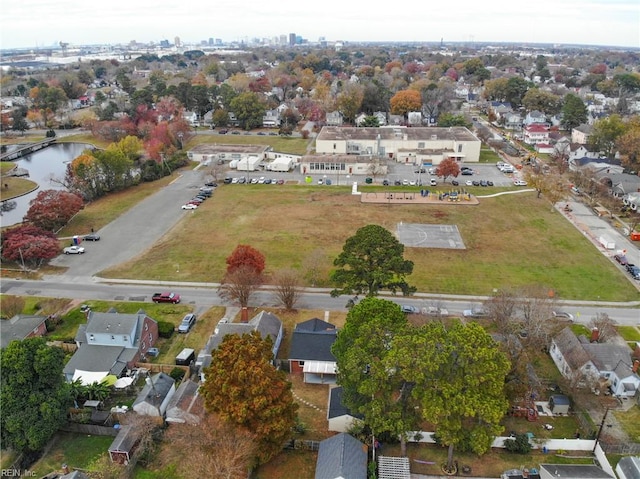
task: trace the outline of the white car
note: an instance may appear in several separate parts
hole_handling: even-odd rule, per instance
[[[515,186],[527,186],[527,182],[523,180],[517,179],[513,181],[513,182]]]
[[[215,329],[214,330],[214,334],[218,334],[219,332],[219,327],[221,324],[225,324],[229,323],[229,319],[227,318],[222,318],[218,323]]]
[[[264,184],[265,182],[265,177],[260,177],[257,182],[259,184]]]
[[[182,205],[182,209],[187,210],[193,210],[198,208],[198,205],[197,205],[193,203],[190,203]]]
[[[437,180],[433,178],[431,178],[430,181],[430,186],[436,186],[437,184]]]
[[[70,246],[63,249],[64,254],[82,254],[86,251],[83,247],[77,246]]]
[[[465,182],[466,186],[473,186],[473,184],[472,180],[468,180]]]

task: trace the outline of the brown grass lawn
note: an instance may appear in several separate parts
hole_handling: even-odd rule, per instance
[[[248,135],[220,135],[215,133],[213,134],[198,134],[191,137],[185,144],[185,149],[187,150],[197,145],[214,143],[223,144],[238,144],[261,145],[268,145],[272,147],[274,151],[302,155],[306,152],[309,144],[313,142],[313,139],[304,140],[303,138],[297,137],[264,136]]]
[[[629,437],[631,442],[640,442],[640,406],[636,405],[632,407],[632,408],[625,412],[619,411],[613,411],[613,413]]]
[[[254,475],[254,479],[287,479],[291,478],[300,479],[314,479],[317,456],[317,452],[296,450],[285,451],[270,461],[269,463],[258,468]]]
[[[363,204],[344,187],[326,189],[314,186],[273,187],[267,190],[262,185],[228,186],[224,185],[196,211],[184,218],[181,224],[141,257],[101,273],[102,277],[133,278],[144,272],[145,279],[187,281],[219,281],[224,273],[225,259],[238,244],[251,244],[267,256],[267,274],[288,266],[305,270],[305,261],[320,250],[323,260],[322,269],[328,274],[333,258],[340,252],[345,241],[358,228],[371,223],[380,224],[394,233],[398,222],[457,225],[467,249],[457,250],[407,248],[404,255],[416,264],[409,280],[419,291],[464,294],[490,294],[494,288],[517,288],[535,284],[553,289],[559,298],[586,299],[599,296],[603,299],[622,301],[636,299],[640,296],[620,271],[558,213],[550,211],[549,204],[532,193],[482,199],[479,206],[431,205],[390,205]],[[177,261],[186,266],[176,275],[174,266]]]

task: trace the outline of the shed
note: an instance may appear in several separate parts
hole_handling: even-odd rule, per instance
[[[164,417],[169,403],[176,391],[175,386],[175,379],[164,373],[159,373],[150,378],[146,378],[146,384],[134,402],[132,407],[135,412],[141,415]]]
[[[188,366],[195,360],[195,353],[194,349],[189,348],[185,348],[175,357],[175,365]]]
[[[568,397],[564,395],[558,395],[552,395],[549,400],[549,408],[553,414],[568,414],[570,405],[570,401]]]
[[[134,430],[132,430],[131,425],[125,425],[120,428],[118,433],[108,450],[112,462],[127,465],[130,461],[131,456],[137,442],[137,437]]]

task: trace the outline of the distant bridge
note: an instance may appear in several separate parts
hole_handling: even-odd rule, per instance
[[[0,161],[10,161],[18,159],[25,155],[32,153],[39,150],[47,147],[56,142],[56,138],[52,137],[36,143],[32,143],[6,153],[0,155]]]

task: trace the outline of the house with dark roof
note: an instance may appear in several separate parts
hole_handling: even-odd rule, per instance
[[[87,323],[79,327],[75,340],[78,348],[64,369],[65,378],[70,381],[80,378],[85,385],[100,381],[106,376],[111,374],[120,377],[129,369],[133,368],[136,362],[146,355],[149,349],[153,347],[158,338],[158,323],[141,310],[134,314],[120,314],[114,310],[104,313],[89,311],[87,315]]]
[[[289,357],[290,370],[292,374],[303,374],[304,382],[315,384],[334,384],[336,380],[336,360],[331,352],[331,348],[337,337],[337,330],[335,326],[318,318],[314,318],[296,325],[292,335]]]
[[[315,474],[315,479],[367,479],[367,470],[368,450],[366,445],[348,434],[341,433],[320,442]]]
[[[626,456],[621,458],[616,467],[615,471],[619,479],[640,479],[640,456]]]
[[[175,380],[170,376],[162,372],[156,374],[151,377],[146,378],[146,384],[133,403],[132,408],[135,412],[141,415],[160,417],[164,417],[169,403],[176,391],[175,386]]]
[[[329,431],[338,432],[348,432],[356,422],[363,419],[362,415],[352,413],[343,403],[343,387],[332,387],[329,391],[329,395],[327,411],[328,429]]]
[[[124,425],[120,427],[117,435],[110,446],[108,450],[111,462],[112,462],[124,465],[128,465],[131,459],[131,456],[138,442],[138,436],[135,429],[130,425]]]
[[[612,394],[618,396],[633,397],[640,388],[640,377],[638,373],[640,361],[632,361],[631,351],[626,345],[609,343],[592,343],[584,336],[577,337],[568,326],[560,332],[552,341],[550,354],[558,369],[564,377],[579,384],[587,385],[600,383],[604,386],[609,388]]]
[[[540,464],[540,479],[556,479],[560,478],[565,479],[616,479],[611,475],[609,474],[599,467],[594,465],[588,465],[582,464],[578,465],[566,464]]]
[[[5,349],[12,340],[21,340],[32,337],[41,337],[45,335],[47,331],[46,326],[46,317],[38,315],[26,315],[21,314],[13,316],[10,320],[0,320],[0,348]]]

